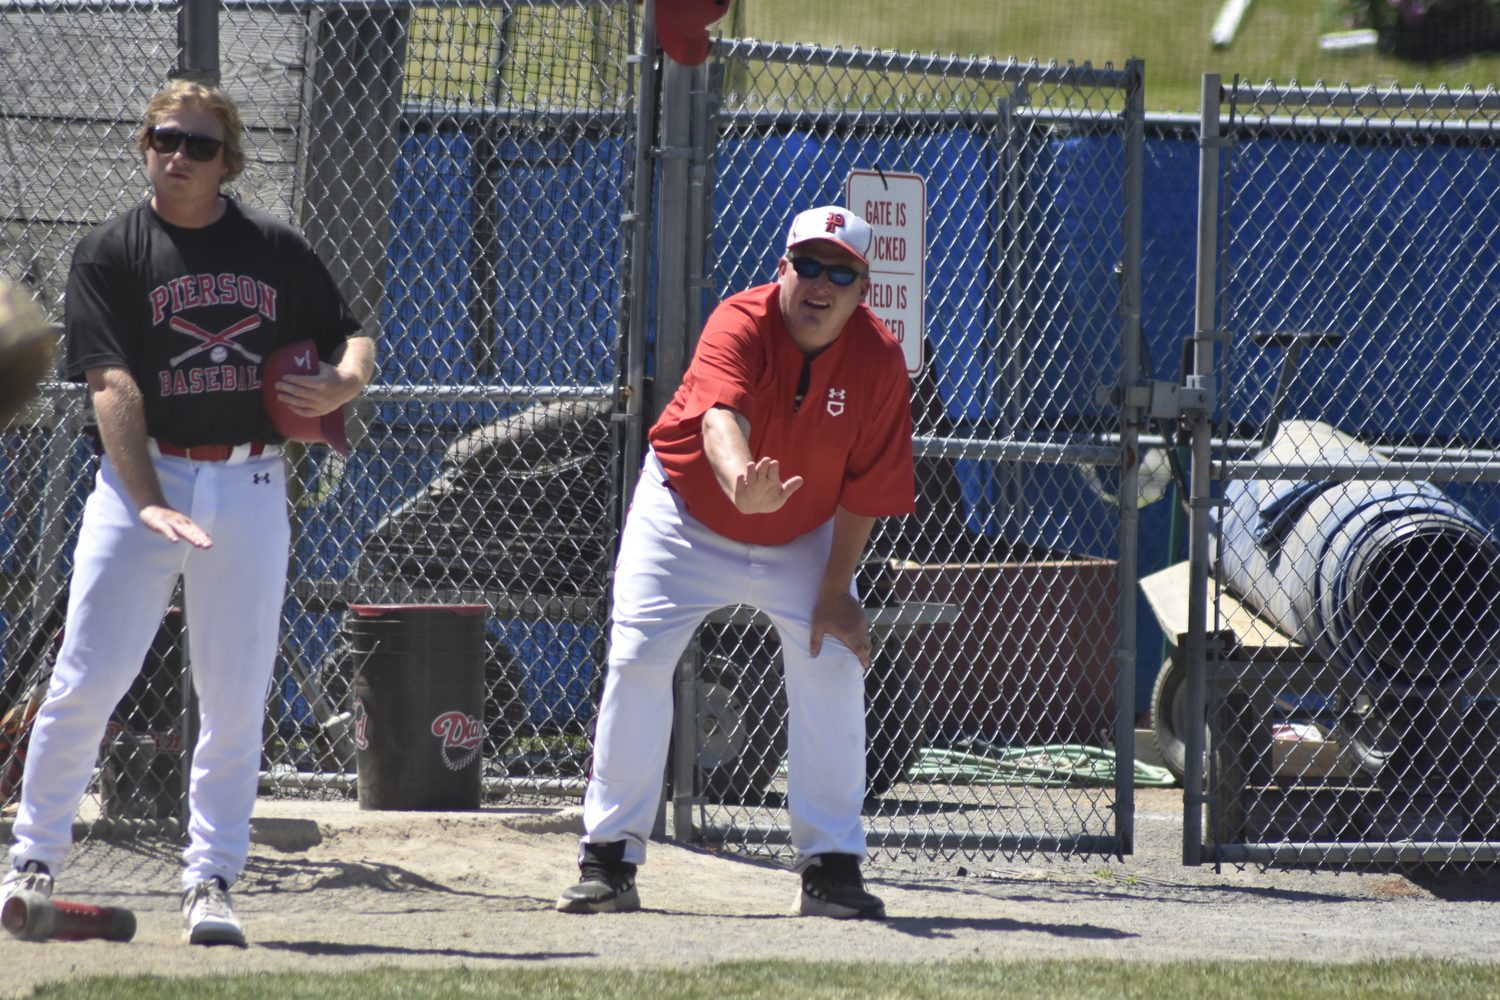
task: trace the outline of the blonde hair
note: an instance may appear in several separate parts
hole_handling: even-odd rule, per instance
[[[220,184],[231,182],[242,172],[245,162],[242,119],[239,109],[221,89],[188,80],[176,80],[153,96],[147,106],[138,136],[138,147],[143,159],[149,146],[150,130],[166,117],[188,108],[202,108],[213,114],[222,124],[224,136],[224,159],[227,171]]]

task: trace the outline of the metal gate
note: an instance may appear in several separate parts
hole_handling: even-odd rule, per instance
[[[678,97],[686,119],[678,132],[663,122],[662,148],[685,146],[681,176],[696,178],[679,211],[687,259],[672,272],[686,289],[690,332],[714,298],[771,280],[788,220],[800,208],[844,201],[844,179],[854,170],[921,175],[926,180],[926,366],[914,379],[919,512],[879,525],[858,579],[878,645],[867,680],[867,826],[871,846],[888,854],[1120,853],[1130,851],[1133,787],[1136,418],[1120,418],[1122,373],[1139,366],[1142,70],[973,61],[724,39]],[[679,671],[677,745],[697,750],[674,764],[673,833],[770,853],[789,851],[784,801],[785,710],[774,630],[749,607],[713,614]],[[663,160],[661,228],[668,227],[669,161]],[[669,74],[662,101],[669,115],[675,95]],[[661,381],[663,327],[657,327],[657,372]]]
[[[1231,87],[1206,77],[1200,138],[1199,309],[1192,378],[1209,390],[1223,386],[1215,442],[1203,409],[1193,428],[1194,470],[1192,589],[1182,684],[1163,704],[1188,746],[1184,860],[1349,865],[1492,862],[1500,845],[1500,492],[1499,356],[1494,343],[1496,183],[1500,178],[1500,102],[1494,93]]]

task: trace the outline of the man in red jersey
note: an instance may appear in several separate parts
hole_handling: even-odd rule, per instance
[[[732,296],[713,311],[679,390],[649,434],[651,446],[626,523],[616,569],[610,655],[595,739],[594,771],[586,794],[579,883],[565,891],[556,907],[565,912],[593,913],[639,909],[635,878],[655,816],[670,733],[674,667],[706,614],[725,605],[755,605],[772,620],[781,638],[789,706],[787,799],[804,915],[882,919],[884,903],[864,890],[859,866],[866,853],[860,813],[864,791],[863,673],[871,652],[868,623],[852,580],[876,518],[914,510],[909,382],[901,349],[864,301],[871,227],[846,208],[824,207],[801,212],[790,226],[776,281]]]

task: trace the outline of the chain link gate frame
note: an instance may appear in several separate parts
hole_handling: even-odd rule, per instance
[[[1496,355],[1482,321],[1493,309],[1495,211],[1488,197],[1500,172],[1500,99],[1493,93],[1234,86],[1221,92],[1219,78],[1205,76],[1201,126],[1197,328],[1189,382],[1208,394],[1191,416],[1194,460],[1189,606],[1182,628],[1186,675],[1177,726],[1186,747],[1184,862],[1308,864],[1335,868],[1493,862],[1500,844],[1496,767],[1500,760],[1500,516]],[[1219,441],[1211,446],[1209,418],[1220,407]],[[1152,602],[1169,608],[1172,596],[1161,590]],[[1221,136],[1221,101],[1231,111]]]
[[[1142,65],[1116,69],[932,58],[725,39],[674,96],[671,64],[663,88],[664,118],[676,100],[683,122],[663,121],[663,233],[668,227],[672,151],[684,144],[682,176],[706,176],[677,209],[687,261],[660,260],[660,288],[687,288],[686,328],[695,332],[712,298],[770,280],[787,218],[814,203],[843,203],[843,175],[856,168],[924,173],[937,193],[926,229],[939,233],[926,293],[938,359],[916,383],[919,513],[879,525],[858,580],[878,646],[867,682],[867,842],[885,855],[1120,854],[1131,851],[1134,769],[1116,768],[1105,746],[1134,761],[1134,532],[1138,407],[1117,416],[1122,372],[1139,367]],[[779,856],[790,848],[784,812],[785,705],[774,633],[752,608],[714,613],[678,668],[676,745],[694,750],[673,758],[671,834]],[[657,406],[665,397],[661,350],[657,351]]]

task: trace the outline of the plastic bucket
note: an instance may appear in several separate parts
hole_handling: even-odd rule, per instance
[[[484,672],[487,605],[432,606],[351,605],[346,621],[354,656],[354,736],[360,809],[380,810],[462,810],[479,808],[482,787],[482,753],[485,731],[484,708]]]

